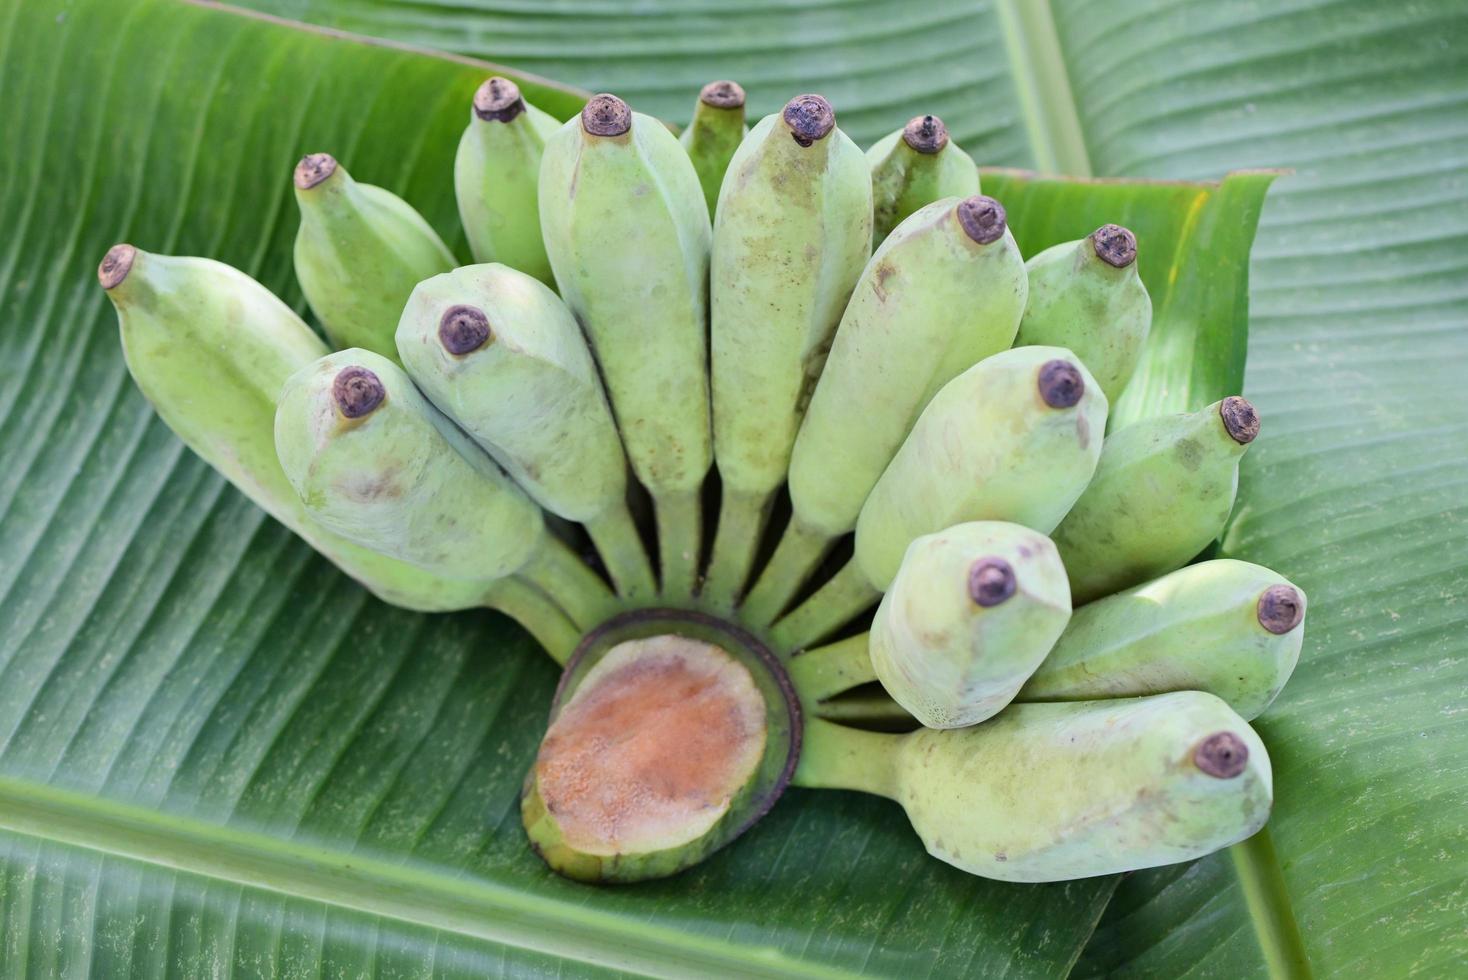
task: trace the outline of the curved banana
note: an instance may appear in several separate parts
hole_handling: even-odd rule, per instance
[[[929,114],[914,117],[902,128],[880,139],[866,151],[873,190],[874,214],[873,242],[878,246],[896,226],[920,208],[934,201],[949,197],[967,197],[980,193],[980,179],[977,167],[970,156],[950,140],[946,127],[939,117]]]
[[[714,216],[722,183],[732,157],[748,131],[745,121],[745,91],[734,81],[720,80],[708,83],[701,91],[688,127],[680,134],[680,141],[690,157],[704,193],[710,217]]]
[[[1082,240],[1058,244],[1033,256],[1026,264],[1029,283],[1028,300],[1015,345],[1055,345],[1069,348],[1085,363],[1110,401],[1116,401],[1137,365],[1151,323],[1152,303],[1138,272],[1136,238],[1127,228],[1107,223]]]
[[[886,589],[913,539],[965,521],[1009,521],[1048,534],[1065,516],[1090,481],[1102,451],[1108,403],[1087,368],[1069,351],[1058,347],[1018,347],[987,358],[946,384],[933,398],[866,500],[856,527],[856,557],[875,588]]]
[[[562,296],[585,330],[606,382],[607,391],[633,470],[652,494],[657,518],[664,593],[688,596],[695,589],[701,532],[700,491],[712,459],[707,368],[707,279],[711,231],[707,209],[695,170],[676,138],[657,120],[631,111],[619,97],[600,94],[547,141],[540,178],[539,202],[546,249]]]
[[[485,81],[474,94],[469,122],[458,145],[454,166],[454,184],[460,217],[474,258],[479,263],[500,262],[553,286],[554,280],[541,235],[537,191],[541,159],[546,141],[562,124],[526,101],[513,81],[496,75]]]
[[[437,234],[409,204],[385,189],[356,182],[329,153],[306,155],[295,168],[293,179],[301,220],[294,246],[295,271],[304,294],[336,347],[360,347],[394,360],[398,357],[393,337],[402,308],[414,286],[421,280],[453,268],[456,260]]]
[[[1252,405],[1241,397],[1232,396],[1193,413],[1145,419],[1122,428],[1106,438],[1093,480],[1052,535],[1068,571],[1074,601],[1079,605],[1169,572],[1193,558],[1222,532],[1231,511],[1237,487],[1239,461],[1259,431],[1259,418]]]
[[[832,106],[819,95],[805,95],[759,122],[734,155],[719,199],[711,265],[711,366],[715,455],[724,493],[706,595],[732,599],[741,590],[753,559],[771,497],[784,481],[804,405],[819,375],[843,309],[869,255],[872,187],[861,151],[837,126]]]
[[[626,459],[594,363],[575,319],[552,291],[531,276],[501,264],[467,266],[423,281],[411,294],[395,336],[402,362],[418,387],[504,467],[537,503],[558,516],[585,524],[623,595],[636,598],[655,592],[651,568],[626,505]]]
[[[1053,545],[1043,534],[1010,522],[979,521],[957,525],[913,541],[890,588],[880,603],[870,632],[869,651],[874,669],[888,694],[929,728],[960,728],[983,721],[1005,708],[1046,656],[1072,616],[1066,572]]]

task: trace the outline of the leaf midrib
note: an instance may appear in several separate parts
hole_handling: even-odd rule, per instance
[[[564,902],[470,876],[453,877],[410,861],[398,864],[305,841],[288,840],[0,776],[0,829],[240,886],[251,887],[477,939],[653,976],[678,977],[692,974],[760,978],[773,975],[842,980],[859,974],[792,957],[778,950],[720,941],[600,911],[588,904]]]

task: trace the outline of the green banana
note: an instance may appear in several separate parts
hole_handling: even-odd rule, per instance
[[[1078,610],[1046,660],[1019,691],[1018,701],[1069,701],[1153,694],[1181,690],[1202,690],[1222,698],[1247,721],[1257,717],[1273,701],[1295,667],[1301,649],[1306,602],[1304,594],[1281,575],[1261,566],[1227,558],[1190,565],[1146,584],[1094,602]]]
[[[562,125],[555,118],[527,103],[515,82],[497,75],[483,82],[474,95],[469,122],[460,139],[454,163],[454,184],[460,217],[474,258],[479,263],[500,262],[553,286],[554,280],[541,235],[537,195],[539,171],[545,141]]]
[[[949,197],[967,197],[980,194],[980,179],[977,167],[970,156],[950,140],[944,121],[934,115],[914,116],[904,127],[880,139],[865,152],[873,186],[874,215],[873,242],[878,246],[895,227],[920,208],[934,201]]]
[[[310,512],[325,526],[378,551],[433,571],[467,578],[498,579],[520,570],[543,543],[546,531],[540,512],[533,502],[418,392],[411,379],[393,362],[358,348],[327,355],[290,376],[281,394],[275,424],[276,449],[285,473]]]
[[[366,549],[325,529],[310,517],[286,477],[276,456],[273,432],[277,395],[288,377],[328,352],[324,344],[292,310],[256,281],[232,267],[209,259],[152,254],[122,243],[109,250],[99,269],[99,280],[117,311],[124,357],[135,382],[163,420],[184,443],[257,504],[385,601],[421,611],[443,611],[480,606],[486,599],[483,580],[442,577]]]
[[[966,520],[1007,520],[1047,534],[1057,526],[1091,480],[1101,453],[1109,403],[1086,368],[1069,350],[1055,347],[1018,347],[987,358],[946,384],[933,398],[864,503],[856,528],[856,558],[874,586],[883,591],[893,579],[910,542],[918,537]]]
[[[604,94],[593,97],[580,114],[547,140],[540,177],[539,203],[546,248],[561,294],[589,336],[633,470],[652,494],[658,526],[663,590],[674,596],[689,596],[695,587],[701,534],[700,490],[712,458],[707,367],[707,286],[711,228],[697,173],[676,138],[656,119],[631,111],[623,100]]]
[[[409,204],[385,189],[356,182],[330,154],[318,153],[305,156],[295,168],[293,179],[301,220],[294,246],[295,269],[302,291],[336,347],[360,347],[395,360],[394,332],[405,301],[418,281],[453,268],[458,263],[438,235]]]
[[[1053,545],[1043,534],[1010,522],[980,521],[955,525],[913,541],[890,588],[880,603],[870,632],[869,651],[876,674],[890,695],[927,727],[960,728],[980,722],[1003,710],[1046,656],[1071,617],[1067,576]]]
[[[947,382],[982,359],[1010,347],[1024,309],[1027,287],[1022,257],[1006,224],[1004,208],[992,198],[978,197],[941,200],[918,210],[888,237],[869,260],[845,310],[792,451],[788,482],[794,513],[782,541],[745,602],[746,614],[753,620],[768,619],[782,610],[838,536],[853,529],[864,501],[929,400]]]
[[[706,595],[735,595],[745,582],[772,495],[784,481],[804,405],[819,373],[843,310],[870,252],[871,184],[861,150],[838,128],[831,105],[819,95],[804,95],[759,122],[734,154],[718,205],[711,265],[711,373],[715,454],[723,489],[721,512]]]
[[[1029,285],[1028,300],[1015,345],[1055,345],[1069,348],[1086,364],[1110,402],[1117,400],[1137,365],[1151,323],[1152,307],[1150,296],[1136,269],[1137,239],[1127,228],[1107,223],[1080,241],[1058,244],[1035,255],[1026,262]]]
[[[921,730],[901,736],[848,729],[819,719],[808,721],[796,785],[855,789],[887,796],[901,804],[930,854],[974,875],[1014,882],[1058,881],[1129,871],[1195,859],[1249,837],[1266,823],[1272,803],[1272,771],[1264,745],[1248,724],[1213,694],[1188,691],[1125,700],[1014,705],[983,724],[962,730]]]
[[[1239,460],[1259,431],[1259,418],[1252,405],[1241,397],[1230,396],[1197,412],[1146,419],[1121,428],[1106,438],[1093,480],[1052,535],[1069,574],[1073,599],[1077,605],[1140,583],[1180,567],[1220,535],[1231,512],[1237,487]]]
[[[691,160],[703,191],[711,219],[715,213],[721,187],[731,159],[748,130],[745,120],[745,92],[737,82],[722,80],[708,83],[701,91],[690,122],[679,138]]]
[[[409,298],[395,336],[401,360],[420,389],[506,469],[537,503],[558,516],[585,524],[624,596],[639,597],[654,592],[651,568],[626,505],[626,459],[591,356],[575,319],[553,292],[532,277],[500,263],[462,267],[421,282]]]

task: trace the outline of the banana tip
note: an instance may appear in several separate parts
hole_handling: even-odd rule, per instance
[[[1241,738],[1232,732],[1224,731],[1206,737],[1197,746],[1193,754],[1194,763],[1202,771],[1210,776],[1221,779],[1232,779],[1242,774],[1247,766],[1249,754],[1247,746]]]
[[[1257,605],[1257,618],[1263,628],[1272,634],[1281,635],[1288,633],[1300,624],[1304,615],[1304,605],[1299,591],[1289,584],[1278,584],[1268,588],[1260,595]]]
[[[925,154],[936,154],[946,146],[949,139],[945,124],[940,118],[934,115],[914,116],[903,129],[903,140],[914,151]]]
[[[1054,359],[1045,363],[1039,372],[1037,388],[1042,399],[1050,408],[1063,409],[1072,407],[1080,401],[1085,391],[1085,383],[1078,367],[1069,361],[1062,359]]]
[[[309,190],[326,180],[336,171],[338,164],[334,157],[326,153],[314,153],[304,156],[296,165],[293,175],[294,185],[301,190]]]
[[[999,605],[1013,596],[1017,588],[1016,576],[1009,562],[999,557],[988,557],[977,560],[969,569],[968,588],[971,599],[978,605],[986,608]]]
[[[349,366],[340,371],[333,380],[332,389],[333,398],[341,414],[348,419],[355,419],[367,416],[385,400],[386,390],[379,377],[367,368],[356,366]]]
[[[109,248],[98,268],[98,278],[103,290],[110,290],[121,284],[129,274],[138,250],[130,244],[120,243]]]
[[[482,310],[469,305],[457,305],[446,310],[440,319],[438,334],[442,346],[450,353],[457,356],[465,355],[478,349],[489,341],[491,333],[488,318]]]
[[[1129,229],[1115,224],[1105,224],[1092,233],[1091,240],[1096,256],[1114,268],[1122,269],[1131,266],[1135,261],[1137,253],[1136,237]]]
[[[525,110],[525,104],[519,88],[512,80],[499,76],[494,76],[483,82],[476,91],[473,98],[473,111],[479,119],[489,122],[510,122]]]
[[[746,97],[744,89],[736,82],[729,80],[719,80],[708,83],[701,91],[699,98],[702,103],[713,108],[724,109],[732,109],[741,108],[745,105]]]
[[[1238,444],[1247,445],[1255,439],[1260,429],[1260,419],[1252,404],[1240,396],[1229,396],[1220,403],[1220,416],[1229,435]]]
[[[960,202],[956,209],[958,220],[965,233],[977,244],[990,244],[1000,239],[1006,230],[1006,211],[996,199],[983,195],[974,195]]]
[[[783,109],[782,116],[796,142],[803,147],[808,147],[829,134],[835,128],[835,112],[829,101],[817,94],[804,94],[791,99]]]
[[[601,137],[616,137],[627,133],[631,127],[631,111],[626,102],[612,94],[603,93],[595,95],[586,103],[581,113],[581,122],[583,130],[588,134]]]

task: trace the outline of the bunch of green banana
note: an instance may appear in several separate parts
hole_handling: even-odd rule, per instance
[[[1221,535],[1233,505],[1239,459],[1258,431],[1258,416],[1242,397],[1105,433],[1109,408],[1134,371],[1152,314],[1132,232],[1112,224],[1023,260],[1001,203],[979,194],[978,171],[935,116],[919,116],[862,154],[821,95],[800,95],[746,131],[743,90],[731,81],[706,85],[681,140],[613,95],[598,95],[564,125],[529,104],[513,81],[496,76],[480,86],[454,162],[454,192],[476,265],[461,267],[416,210],[385,190],[355,183],[333,157],[315,153],[297,167],[296,275],[337,352],[255,280],[216,262],[112,248],[98,273],[118,312],[125,357],[139,387],[185,442],[267,510],[386,601],[430,612],[493,605],[522,622],[565,668],[540,749],[528,766],[520,814],[532,846],[556,872],[585,881],[631,881],[677,873],[739,837],[793,784],[872,791],[900,803],[931,854],[972,873],[1011,881],[1053,881],[1185,861],[1245,838],[1267,819],[1272,793],[1269,756],[1248,723],[1278,696],[1301,653],[1306,596],[1275,571],[1227,558],[1186,565]],[[876,734],[831,719],[921,723],[907,735]],[[702,515],[718,499],[716,535],[705,547]],[[785,489],[792,513],[783,529],[770,527]]]
[[[334,345],[360,347],[395,360],[394,334],[402,306],[416,284],[427,277],[451,270],[456,264],[452,253],[420,214],[399,197],[382,188],[356,182],[331,155],[317,152],[302,159],[295,169],[293,179],[301,220],[294,247],[295,270],[302,290]]]
[[[554,118],[526,102],[514,81],[498,76],[486,80],[474,94],[469,122],[459,142],[454,165],[454,187],[461,221],[476,262],[499,262],[530,275],[551,286],[554,281],[540,230],[537,187],[544,144],[561,125]]]
[[[634,112],[615,95],[601,94],[546,141],[540,176],[539,203],[544,241],[560,293],[590,339],[633,470],[652,495],[657,522],[663,593],[677,600],[695,591],[702,534],[700,492],[712,458],[707,361],[708,278],[711,226],[698,175],[678,140],[656,119]]]
[[[951,141],[944,122],[935,115],[914,116],[904,127],[877,141],[865,154],[871,173],[874,210],[873,241],[878,245],[903,221],[920,208],[936,200],[952,197],[969,197],[980,193],[979,172],[971,157]]]
[[[773,495],[783,485],[805,404],[821,370],[840,316],[870,254],[871,184],[861,150],[837,127],[834,110],[821,96],[804,95],[759,122],[733,155],[718,203],[711,264],[711,368],[715,453],[722,486],[721,512],[705,594],[731,604],[744,585]]]
[[[1152,302],[1136,268],[1137,242],[1131,231],[1115,224],[1104,225],[1080,241],[1058,244],[1035,255],[1026,264],[1029,287],[1028,299],[1015,343],[1019,345],[1052,345],[1067,347],[1087,365],[1109,401],[1117,400],[1135,368],[1151,324]]]

